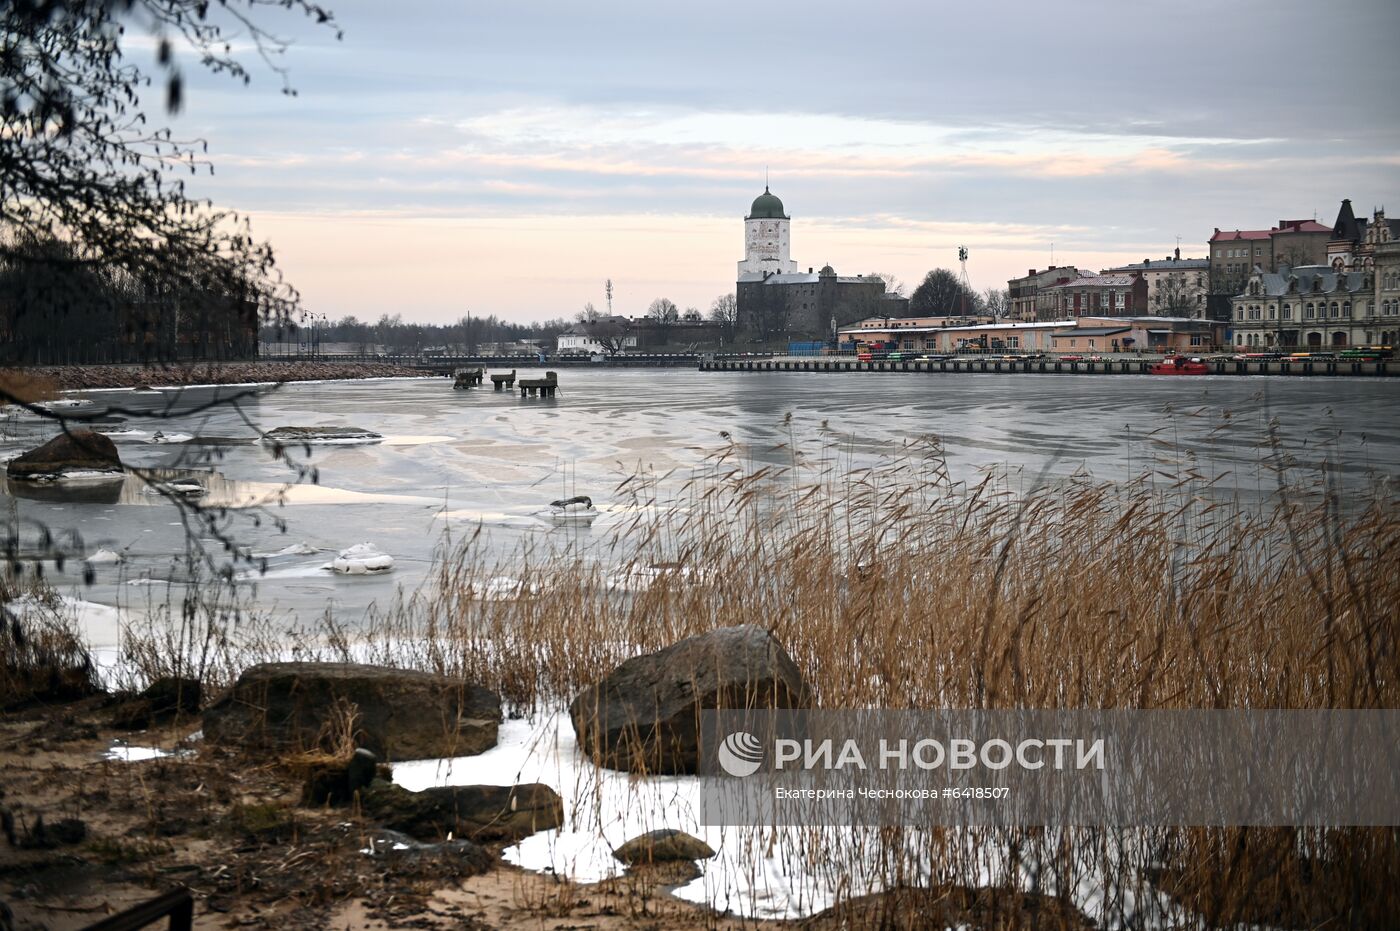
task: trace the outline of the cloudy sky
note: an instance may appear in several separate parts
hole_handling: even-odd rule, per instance
[[[1268,227],[1283,218],[1333,219],[1342,196],[1363,212],[1384,203],[1400,214],[1400,4],[1394,0],[1338,0],[1322,5],[1273,0],[940,2],[659,2],[328,0],[345,37],[266,11],[263,20],[295,43],[284,60],[297,96],[283,96],[279,77],[254,59],[248,88],[185,64],[189,87],[177,131],[207,137],[217,174],[200,182],[197,193],[250,213],[313,313],[447,321],[469,312],[524,320],[571,315],[589,300],[602,307],[604,278],[614,279],[617,313],[640,314],[655,296],[702,308],[733,287],[744,213],[768,176],[793,219],[792,257],[804,266],[831,263],[842,273],[890,272],[913,286],[931,267],[956,267],[957,246],[970,248],[969,276],[979,289],[1054,262],[1092,268],[1167,254],[1180,239],[1183,255],[1202,255],[1213,228]]]

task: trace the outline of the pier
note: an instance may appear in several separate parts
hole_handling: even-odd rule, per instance
[[[554,397],[557,391],[558,381],[556,371],[547,371],[544,378],[522,379],[518,382],[522,398],[527,397]]]
[[[1068,361],[1053,359],[993,359],[971,356],[944,360],[883,360],[861,361],[851,358],[726,358],[702,359],[698,365],[702,372],[850,372],[1004,374],[1012,373],[1082,375],[1147,375],[1157,359],[1119,359]],[[1211,375],[1351,376],[1380,377],[1400,375],[1400,361],[1301,360],[1206,360]],[[1187,378],[1200,376],[1157,376]]]
[[[484,375],[484,369],[477,367],[456,370],[453,374],[454,379],[453,388],[469,388],[481,386]]]
[[[516,370],[513,369],[510,373],[493,373],[489,376],[492,382],[494,390],[499,391],[513,387],[516,380]]]

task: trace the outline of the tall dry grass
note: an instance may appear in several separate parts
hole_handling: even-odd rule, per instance
[[[47,376],[34,374],[23,369],[0,369],[0,408],[5,407],[11,399],[26,403],[32,403],[53,399],[59,396],[58,382]]]
[[[0,711],[38,703],[60,703],[90,696],[99,690],[97,671],[84,638],[56,592],[41,580],[32,576],[20,576],[7,566],[0,568]]]
[[[518,709],[555,709],[626,658],[720,626],[754,622],[770,628],[803,670],[819,706],[830,708],[1394,708],[1400,700],[1397,622],[1400,617],[1400,513],[1394,487],[1382,481],[1342,501],[1326,472],[1304,477],[1276,446],[1260,451],[1264,482],[1243,491],[1187,460],[1166,471],[1156,463],[1132,482],[1107,484],[1082,475],[1029,482],[994,469],[971,482],[953,480],[937,442],[919,440],[878,466],[851,470],[833,450],[786,450],[787,462],[766,462],[734,444],[718,451],[678,495],[663,497],[655,477],[629,476],[613,492],[630,516],[601,545],[570,556],[527,549],[493,560],[479,533],[444,541],[431,585],[359,626],[328,617],[321,634],[298,641],[302,653],[431,669],[491,686]],[[886,885],[1012,885],[1067,898],[1089,886],[1107,924],[1150,927],[1175,906],[1212,926],[1262,922],[1284,927],[1375,926],[1400,913],[1400,846],[1394,829],[1013,829],[751,831],[753,855],[789,858],[851,896]],[[222,653],[199,667],[227,672],[290,644],[258,627],[191,638]]]

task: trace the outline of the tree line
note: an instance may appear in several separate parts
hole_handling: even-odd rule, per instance
[[[254,287],[242,281],[177,274],[142,275],[92,252],[78,242],[5,227],[0,238],[0,362],[11,364],[70,364],[236,360],[254,357],[260,308]]]
[[[362,321],[352,314],[336,320],[309,313],[298,323],[274,323],[263,327],[261,339],[264,344],[295,344],[302,351],[324,350],[327,344],[334,343],[353,352],[418,353],[435,349],[445,349],[450,353],[470,355],[476,353],[486,344],[519,341],[538,341],[543,348],[552,351],[558,335],[574,325],[573,321],[561,318],[529,323],[518,323],[504,320],[493,314],[484,316],[465,315],[450,323],[440,324],[405,322],[400,314],[382,314],[377,321]]]

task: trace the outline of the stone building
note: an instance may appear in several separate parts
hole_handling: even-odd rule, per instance
[[[1370,220],[1355,218],[1350,199],[1342,201],[1337,220],[1333,228],[1333,234],[1326,247],[1326,264],[1336,271],[1366,270],[1374,266],[1377,247],[1400,239],[1400,220],[1387,220],[1383,208],[1376,208]]]
[[[1280,266],[1276,271],[1258,267],[1231,302],[1231,320],[1234,345],[1251,350],[1344,348],[1350,346],[1396,345],[1400,340],[1400,221],[1389,221],[1381,208],[1368,220],[1356,218],[1349,200],[1343,201],[1325,248],[1325,261],[1297,267]]]
[[[1046,290],[1053,305],[1048,319],[1068,320],[1088,316],[1103,317],[1141,316],[1150,312],[1147,297],[1147,281],[1140,272],[1132,272],[1127,274],[1086,275],[1065,283],[1052,286]]]
[[[839,276],[830,264],[802,274],[790,256],[791,222],[780,199],[766,188],[754,201],[745,220],[745,257],[738,264],[736,287],[736,328],[749,343],[789,339],[826,339],[835,337],[835,329],[854,320],[874,316],[900,316],[907,311],[907,300],[885,292],[885,281],[875,276]]]
[[[790,217],[785,214],[783,202],[765,186],[764,193],[754,200],[749,213],[745,218],[745,258],[738,263],[738,280],[742,281],[747,277],[798,273],[799,267],[790,259]]]
[[[1230,317],[1230,299],[1241,292],[1256,267],[1268,272],[1277,272],[1281,266],[1300,267],[1325,264],[1327,245],[1333,234],[1333,229],[1312,220],[1280,220],[1277,225],[1266,230],[1224,230],[1216,228],[1209,242],[1209,293],[1207,299],[1207,313],[1218,320]]]
[[[1046,289],[1075,280],[1083,274],[1073,266],[1052,266],[1042,271],[1030,269],[1025,277],[1008,280],[1008,300],[1007,317],[1024,322],[1054,320],[1054,295]]]
[[[1104,269],[1100,273],[1107,275],[1140,274],[1147,282],[1147,307],[1151,313],[1161,316],[1199,318],[1206,317],[1210,262],[1207,258],[1181,258],[1179,248],[1174,254],[1163,259],[1145,259],[1141,262]]]
[[[1378,312],[1373,298],[1374,282],[1369,271],[1337,272],[1324,264],[1271,272],[1257,269],[1247,282],[1244,292],[1232,299],[1232,341],[1235,346],[1250,351],[1338,348],[1375,343],[1377,334],[1386,324],[1386,315]],[[1393,313],[1388,321],[1394,325]]]
[[[818,271],[793,274],[770,274],[754,280],[741,280],[736,283],[737,312],[736,323],[738,330],[754,340],[784,339],[789,338],[822,339],[834,337],[833,328],[867,317],[878,316],[898,317],[907,312],[908,300],[886,293],[884,280],[871,276],[840,276],[829,264]]]

